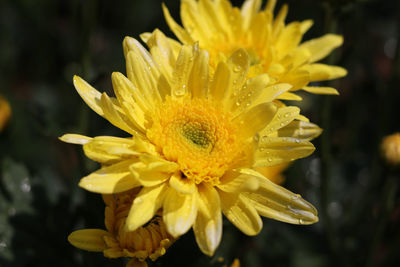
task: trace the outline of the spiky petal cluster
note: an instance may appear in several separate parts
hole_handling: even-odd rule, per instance
[[[159,257],[165,254],[166,250],[175,240],[172,236],[167,233],[166,229],[161,217],[157,215],[146,225],[130,232],[126,231],[126,219],[133,201],[138,192],[138,188],[121,193],[103,195],[103,199],[106,205],[105,214],[105,222],[106,230],[98,229],[86,229],[75,231],[69,235],[68,239],[71,244],[81,249],[97,252],[103,252],[105,257],[112,258],[126,257],[131,258],[126,267],[143,267],[147,266],[145,260],[150,258],[153,262]]]
[[[313,23],[310,19],[300,22],[295,21],[286,25],[285,20],[288,10],[288,5],[283,5],[276,17],[272,14],[277,0],[269,0],[264,9],[261,9],[262,0],[246,0],[240,9],[232,6],[228,0],[181,0],[181,18],[183,27],[179,26],[171,16],[165,5],[163,7],[167,23],[178,39],[184,44],[192,44],[199,42],[200,48],[209,51],[211,65],[216,67],[218,62],[226,60],[238,49],[245,49],[250,56],[251,66],[249,73],[249,77],[263,73],[267,74],[274,83],[288,83],[292,85],[291,92],[302,89],[309,92],[319,94],[338,94],[335,88],[325,87],[309,86],[309,82],[324,81],[339,78],[346,75],[346,70],[340,67],[316,63],[331,53],[331,51],[342,44],[343,40],[341,36],[333,34],[327,34],[319,38],[313,39],[302,43],[302,37]],[[279,99],[302,100],[298,95],[287,92],[279,96]]]

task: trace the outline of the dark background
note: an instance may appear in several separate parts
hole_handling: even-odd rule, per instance
[[[1,0],[0,5],[0,94],[8,99],[12,108],[12,117],[8,126],[0,135],[0,266],[123,266],[124,259],[112,260],[103,257],[101,253],[91,253],[76,249],[67,242],[67,236],[74,230],[84,228],[104,228],[103,219],[104,205],[99,195],[87,192],[77,186],[78,180],[99,166],[84,157],[80,146],[62,143],[57,138],[65,133],[79,133],[91,136],[106,135],[127,136],[86,107],[72,86],[72,76],[77,73],[101,91],[112,92],[110,76],[113,71],[124,72],[125,66],[122,49],[122,39],[127,35],[138,39],[140,33],[152,31],[156,27],[172,37],[161,12],[161,2],[154,0],[133,1],[81,0],[62,1],[48,0]],[[379,146],[383,136],[400,130],[398,105],[400,99],[399,76],[399,37],[400,2],[376,0],[335,0],[327,1],[305,0],[278,1],[278,8],[285,2],[290,5],[287,21],[313,19],[315,24],[305,36],[305,40],[320,36],[327,32],[336,32],[344,35],[344,45],[326,61],[348,68],[348,76],[332,83],[340,92],[341,96],[316,96],[303,93],[304,101],[295,104],[301,106],[303,114],[325,129],[323,135],[314,141],[317,149],[312,156],[295,162],[286,173],[285,187],[301,194],[318,208],[321,222],[311,226],[291,225],[265,219],[263,231],[257,237],[247,237],[229,223],[225,221],[223,240],[214,257],[210,258],[201,254],[191,232],[181,238],[153,266],[221,266],[239,258],[243,266],[255,267],[266,266],[313,267],[338,266],[400,266],[400,200],[398,190],[399,168],[391,167],[381,160]],[[165,1],[175,19],[179,20],[179,0]],[[225,262],[217,261],[222,256]],[[233,1],[237,5],[242,1]]]

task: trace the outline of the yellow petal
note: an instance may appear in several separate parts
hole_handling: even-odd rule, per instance
[[[302,36],[302,34],[299,22],[293,22],[286,26],[282,31],[277,40],[275,44],[277,54],[277,58],[279,59],[283,57],[289,53],[294,49],[297,47],[301,40]]]
[[[171,177],[172,173],[176,171],[180,167],[176,163],[168,161],[158,157],[153,157],[142,155],[139,159],[140,161],[130,166],[130,170],[133,175],[138,182],[142,185],[148,187],[154,186],[159,184],[165,181]]]
[[[158,90],[157,84],[161,74],[159,70],[158,66],[154,61],[149,53],[136,39],[128,37],[124,39],[124,43],[127,47],[128,53],[126,60],[127,60],[127,75],[129,79],[137,89],[141,92],[148,103],[152,103],[154,105],[160,102],[161,98],[160,94]]]
[[[213,79],[210,84],[210,94],[214,101],[218,103],[219,102],[225,98],[229,97],[227,95],[226,97],[228,90],[226,89],[228,84],[230,84],[231,74],[230,70],[228,66],[225,62],[220,62],[217,66]]]
[[[218,11],[217,3],[214,1],[204,0],[200,0],[198,3],[200,17],[202,17],[206,23],[203,27],[208,27],[211,31],[212,29],[213,34],[220,34],[225,32],[225,30],[224,25],[225,27],[224,19]]]
[[[173,86],[171,94],[172,94],[172,97],[179,98],[185,97],[189,94],[188,85],[190,70],[192,68],[193,60],[193,47],[184,45],[181,50],[178,56],[175,67],[173,71],[173,83],[172,81]]]
[[[300,25],[301,30],[302,34],[306,33],[311,27],[313,25],[313,21],[311,20],[304,20],[306,21],[302,21]]]
[[[274,132],[287,125],[291,122],[299,115],[300,109],[297,107],[290,106],[288,107],[283,107],[278,109],[275,115],[269,124],[260,132],[260,136],[265,136],[269,135]]]
[[[181,42],[185,44],[192,44],[195,42],[187,31],[177,24],[170,14],[170,13],[165,4],[163,2],[162,4],[163,12],[168,25],[173,33],[174,33]]]
[[[200,41],[203,45],[209,41],[208,37],[212,35],[213,31],[210,27],[207,27],[207,23],[202,16],[198,16],[200,12],[198,6],[198,2],[193,0],[183,0],[181,3],[181,18],[183,26],[187,29],[190,34],[196,41]]]
[[[142,95],[142,94],[133,84],[130,80],[120,73],[114,72],[112,75],[112,80],[114,91],[116,95],[121,106],[126,108],[125,113],[136,126],[144,132],[145,132],[145,125],[147,121],[146,114],[152,108],[150,103],[147,102]]]
[[[79,183],[79,186],[89,191],[97,193],[107,194],[123,192],[140,185],[138,181],[133,177],[129,170],[129,166],[136,162],[133,160],[128,160],[109,166],[103,167],[100,169],[81,179]]]
[[[65,134],[61,137],[58,138],[61,140],[61,141],[73,144],[78,144],[83,145],[91,141],[92,139],[93,138],[77,134]]]
[[[208,87],[209,69],[208,70],[209,57],[208,52],[204,50],[201,50],[196,53],[191,71],[188,85],[193,97],[204,98],[207,96]]]
[[[288,5],[286,4],[284,4],[279,11],[274,21],[273,26],[273,36],[278,36],[284,28],[285,27],[285,23],[284,22],[286,18],[288,11]]]
[[[317,137],[322,133],[322,129],[315,124],[309,122],[301,121],[292,121],[291,123],[284,127],[278,130],[278,136],[282,137],[286,136],[290,136],[294,138],[302,139],[307,140],[311,140]]]
[[[230,97],[236,92],[237,93],[242,86],[246,80],[247,72],[249,71],[250,63],[250,59],[247,53],[244,49],[239,49],[233,53],[228,59],[227,63],[229,68],[231,72],[231,77],[229,87],[229,95],[226,95]]]
[[[347,75],[347,73],[346,69],[336,66],[314,63],[316,64],[309,64],[305,65],[300,69],[308,71],[310,74],[310,81],[321,81],[330,80],[343,77]]]
[[[71,233],[68,237],[68,241],[74,246],[81,249],[94,252],[101,252],[105,249],[107,248],[107,247],[104,241],[104,236],[110,235],[107,231],[99,229],[84,229],[82,230],[78,230]]]
[[[310,122],[310,120],[306,117],[300,114],[296,117],[297,120],[306,122]]]
[[[167,230],[172,236],[176,238],[185,233],[191,228],[196,218],[197,214],[198,206],[197,201],[198,197],[197,195],[197,191],[193,194],[182,194],[170,187],[166,195],[163,207],[163,220],[166,226]]]
[[[159,66],[161,71],[164,75],[170,82],[172,75],[172,71],[175,65],[177,55],[174,54],[174,50],[169,40],[160,30],[156,29],[150,36],[150,37],[146,42],[150,49],[152,56]]]
[[[239,123],[244,138],[252,137],[258,132],[265,128],[270,122],[274,116],[277,111],[276,104],[269,102],[271,103],[264,103],[252,108],[248,111],[237,116],[234,120]]]
[[[285,92],[278,96],[279,101],[280,100],[284,100],[301,101],[302,99],[303,98],[293,93],[289,92]]]
[[[128,231],[134,231],[138,228],[146,223],[153,218],[156,213],[162,206],[164,200],[167,187],[165,183],[152,187],[143,187],[136,198],[134,200],[128,216],[126,220],[126,227]]]
[[[196,241],[201,251],[207,255],[211,256],[213,255],[221,240],[222,234],[222,216],[221,212],[220,199],[218,193],[215,189],[204,184],[200,184],[199,186],[198,207],[199,205],[198,214],[196,220],[193,226],[193,230],[195,235]]]
[[[101,97],[101,104],[103,109],[104,115],[105,118],[111,123],[115,126],[133,135],[136,135],[138,130],[140,131],[128,118],[122,108],[118,106],[114,103],[117,101],[113,98],[108,97],[104,92]]]
[[[275,7],[276,3],[277,0],[268,0],[266,5],[265,10],[269,12],[273,12]]]
[[[311,154],[316,148],[309,142],[305,140],[293,138],[285,137],[274,137],[260,136],[259,144],[254,156],[255,159],[253,167],[262,166],[272,166],[292,161],[296,159],[305,157]]]
[[[178,173],[176,173],[172,175],[169,181],[169,185],[177,191],[183,194],[191,194],[195,193],[196,189],[196,185],[193,180],[181,177],[182,176]]]
[[[219,191],[220,198],[221,200],[222,210],[225,216],[238,228],[245,234],[250,236],[258,234],[262,228],[262,221],[255,208],[250,204],[248,200],[240,196],[240,194],[236,194],[226,193],[222,191]]]
[[[299,195],[295,194],[276,184],[259,174],[255,173],[253,174],[259,178],[260,188],[254,192],[244,193],[246,197],[250,200],[252,204],[262,216],[293,224],[311,224],[318,221],[317,213],[316,209]]]
[[[94,111],[101,116],[105,115],[104,114],[103,109],[102,109],[100,100],[101,98],[101,93],[94,88],[80,77],[75,75],[73,79],[74,86],[77,91],[81,97],[90,108]]]
[[[271,102],[277,99],[282,95],[292,88],[292,85],[285,83],[280,83],[270,86],[269,86],[263,90],[254,103],[254,105],[255,105],[267,102]]]
[[[329,95],[339,95],[339,93],[335,88],[329,87],[322,87],[310,86],[306,86],[302,89],[310,93],[318,94]]]
[[[221,190],[228,193],[239,193],[243,191],[253,191],[257,189],[258,187],[258,179],[240,171],[227,171],[220,179],[220,183],[217,187]]]
[[[131,157],[137,155],[141,152],[145,152],[147,150],[140,149],[140,140],[136,141],[134,140],[140,138],[131,139],[133,138],[122,138],[107,136],[94,137],[89,143],[84,144],[83,148],[86,156],[91,159],[100,163],[109,164],[117,162]]]
[[[241,12],[243,19],[243,27],[244,29],[248,29],[249,25],[260,9],[262,2],[261,0],[246,0],[243,4],[241,8]]]
[[[291,91],[299,90],[300,89],[307,85],[310,81],[310,75],[308,71],[301,70],[298,70],[294,71],[289,71],[288,74],[287,74],[281,78],[280,82],[287,83],[292,85]]]
[[[262,74],[264,75],[259,75],[251,78],[246,81],[245,85],[241,88],[240,88],[239,92],[233,95],[233,99],[231,109],[233,116],[237,115],[239,112],[243,112],[261,103],[255,102],[263,92],[267,91],[267,87],[270,81],[270,77],[266,74]],[[270,102],[272,101],[267,101]]]
[[[324,58],[332,52],[332,50],[342,45],[343,41],[343,37],[339,35],[331,34],[327,34],[319,38],[313,39],[304,43],[299,46],[301,48],[305,48],[309,50],[311,54],[310,62],[315,62],[320,60]]]

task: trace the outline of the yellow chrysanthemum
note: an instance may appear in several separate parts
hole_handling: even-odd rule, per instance
[[[339,94],[335,88],[308,86],[310,82],[329,80],[346,76],[346,70],[341,67],[315,63],[327,56],[334,49],[342,44],[343,40],[341,36],[333,34],[328,34],[316,39],[301,43],[303,35],[312,25],[312,21],[295,22],[285,25],[285,19],[289,8],[285,4],[274,19],[273,12],[277,0],[269,0],[265,8],[261,9],[262,0],[246,0],[240,9],[232,6],[228,0],[181,0],[181,18],[183,27],[179,26],[172,18],[167,8],[163,5],[166,20],[172,31],[183,44],[192,44],[199,42],[200,48],[207,50],[210,55],[210,64],[216,68],[218,62],[226,60],[238,49],[243,48],[250,55],[251,67],[248,76],[252,76],[264,73],[268,74],[274,83],[288,83],[292,85],[291,92],[302,89],[311,93],[324,94]],[[299,96],[288,92],[279,96],[279,99],[302,100]]]
[[[400,133],[395,133],[384,137],[381,144],[381,150],[384,158],[389,164],[396,165],[400,165]]]
[[[4,129],[8,122],[11,116],[11,109],[10,105],[6,99],[0,95],[0,132]]]
[[[92,138],[80,135],[68,134],[60,138],[64,141],[82,145],[87,156],[103,165],[100,169],[80,180],[80,186],[90,191],[105,194],[123,192],[142,185],[141,191],[134,200],[126,221],[126,229],[133,232],[151,220],[160,209],[167,230],[174,238],[184,234],[192,227],[199,247],[205,254],[212,255],[220,242],[222,233],[222,213],[237,227],[247,235],[255,235],[263,228],[260,215],[289,223],[300,224],[311,224],[318,220],[316,209],[299,196],[271,182],[253,168],[259,166],[273,166],[307,156],[314,151],[314,147],[307,139],[311,129],[320,129],[308,123],[296,121],[300,110],[296,107],[287,107],[273,103],[276,98],[291,88],[290,84],[277,84],[270,87],[268,75],[260,75],[246,80],[250,59],[245,51],[240,49],[231,55],[227,61],[219,63],[210,80],[208,53],[195,46],[183,46],[174,62],[171,57],[170,65],[159,65],[139,42],[132,38],[125,38],[124,49],[127,61],[127,77],[120,73],[113,73],[112,80],[116,98],[100,93],[79,77],[74,77],[74,85],[80,95],[93,110],[116,126],[132,135],[128,138],[103,136]]]
[[[75,231],[69,235],[68,239],[71,244],[81,249],[97,252],[103,252],[105,257],[112,258],[126,257],[131,258],[126,267],[143,267],[147,266],[145,260],[150,258],[153,262],[159,257],[165,254],[166,250],[175,240],[167,231],[161,217],[157,213],[146,225],[128,233],[125,226],[127,217],[133,201],[138,193],[139,187],[122,193],[103,195],[103,199],[106,205],[105,214],[105,224],[107,231],[100,229],[86,229]]]

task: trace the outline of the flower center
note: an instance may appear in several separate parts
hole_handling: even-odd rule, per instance
[[[147,133],[148,138],[159,148],[161,153],[167,160],[177,162],[180,166],[183,176],[193,180],[197,183],[205,182],[209,182],[214,185],[219,184],[219,179],[225,172],[238,158],[242,152],[240,138],[238,138],[238,127],[231,122],[230,117],[210,101],[199,99],[186,100],[182,102],[176,101],[168,98],[155,113],[153,117],[153,124]]]

